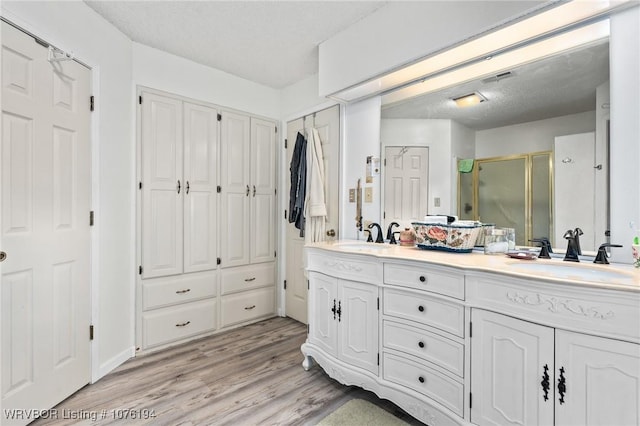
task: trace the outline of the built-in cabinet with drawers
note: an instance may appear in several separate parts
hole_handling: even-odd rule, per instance
[[[309,335],[302,347],[305,370],[316,362],[332,377],[344,384],[361,386],[393,402],[427,425],[579,425],[638,425],[640,419],[640,290],[622,290],[613,286],[586,286],[547,281],[538,277],[522,278],[475,268],[455,266],[456,253],[445,261],[428,262],[428,252],[421,256],[394,247],[386,257],[383,250],[366,253],[331,248],[330,243],[305,247],[309,285]],[[380,309],[370,315],[344,316],[344,303],[336,305],[343,313],[341,322],[333,323],[334,301],[341,301],[340,288],[353,282],[373,296],[378,294]],[[348,343],[362,355],[378,351],[379,366],[365,369],[357,357],[345,357],[338,337],[348,329],[361,340]],[[355,298],[365,307],[368,296],[360,295]],[[498,263],[494,257],[488,264],[493,269]]]
[[[222,325],[227,326],[272,315],[275,310],[275,231],[276,169],[275,165],[276,127],[274,122],[229,111],[222,111],[221,118],[221,263],[223,283],[221,297]]]
[[[138,101],[138,156],[139,160],[138,203],[138,260],[136,342],[140,350],[153,349],[273,315],[275,311],[274,227],[275,191],[275,122],[227,110],[213,105],[150,89],[140,89]],[[233,183],[238,172],[249,190],[243,190],[243,207],[239,210],[227,209],[233,186],[221,187],[221,183]],[[224,257],[245,251],[242,269],[219,270]],[[243,123],[240,129],[227,125],[223,117],[235,117]],[[245,145],[238,149],[238,134]],[[251,153],[262,159],[258,163]],[[255,230],[266,229],[266,234]]]

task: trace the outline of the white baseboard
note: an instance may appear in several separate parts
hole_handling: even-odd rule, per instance
[[[98,377],[94,377],[92,383],[94,383],[100,379],[131,358],[135,357],[135,347],[133,346],[126,349],[100,365],[98,373]]]

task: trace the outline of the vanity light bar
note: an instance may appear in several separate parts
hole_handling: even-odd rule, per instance
[[[382,96],[382,104],[386,105],[408,99],[417,96],[461,84],[472,80],[544,58],[555,55],[573,48],[602,40],[609,36],[610,29],[609,20],[604,20],[537,42],[515,50],[510,51],[483,61],[470,64],[451,71],[434,76],[423,81],[391,92]]]
[[[613,10],[633,5],[633,0],[599,0],[587,1],[573,0],[513,24],[414,63],[408,65],[379,77],[333,94],[327,97],[343,102],[351,102],[387,92],[406,85],[415,83],[429,76],[446,71],[459,66],[486,58],[495,52],[499,52],[525,44],[557,32],[574,25],[607,15]]]

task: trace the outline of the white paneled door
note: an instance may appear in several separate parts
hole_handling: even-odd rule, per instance
[[[327,239],[338,238],[339,220],[339,185],[340,167],[339,163],[340,141],[340,117],[339,106],[337,105],[307,116],[287,123],[287,157],[286,168],[289,169],[298,132],[309,134],[310,129],[316,127],[320,136],[324,159],[325,179],[325,198],[327,206],[327,218],[326,227],[328,235]],[[307,283],[304,273],[303,254],[304,238],[300,236],[300,231],[291,223],[286,224],[286,290],[285,305],[286,315],[303,323],[307,323],[307,296],[308,292]],[[288,170],[285,180],[287,183],[284,195],[287,206],[289,205],[290,183],[290,175]],[[287,210],[287,218],[292,213]]]
[[[427,212],[428,202],[428,147],[387,146],[385,150],[384,189],[384,229],[392,222],[398,222],[403,227],[410,226],[412,221],[422,221]]]
[[[26,34],[2,22],[2,105],[0,249],[8,256],[0,265],[1,309],[1,366],[2,424],[23,424],[31,420],[22,412],[23,419],[13,422],[6,418],[13,409],[48,409],[90,381],[89,327],[90,323],[90,162],[90,112],[89,108],[91,71],[74,61],[49,62],[47,49]]]

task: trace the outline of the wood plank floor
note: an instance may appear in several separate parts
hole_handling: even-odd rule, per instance
[[[373,393],[357,388],[342,385],[327,376],[320,367],[315,366],[308,372],[301,367],[303,357],[299,349],[306,337],[306,326],[288,318],[274,318],[154,353],[139,356],[127,362],[94,384],[86,386],[56,407],[58,419],[38,419],[33,425],[68,425],[73,424],[96,425],[123,424],[188,425],[313,425],[352,398],[368,399],[414,426],[422,424],[388,401],[379,399]],[[122,420],[128,409],[143,415],[153,412],[154,418]],[[92,416],[98,419],[74,419],[69,417]]]

